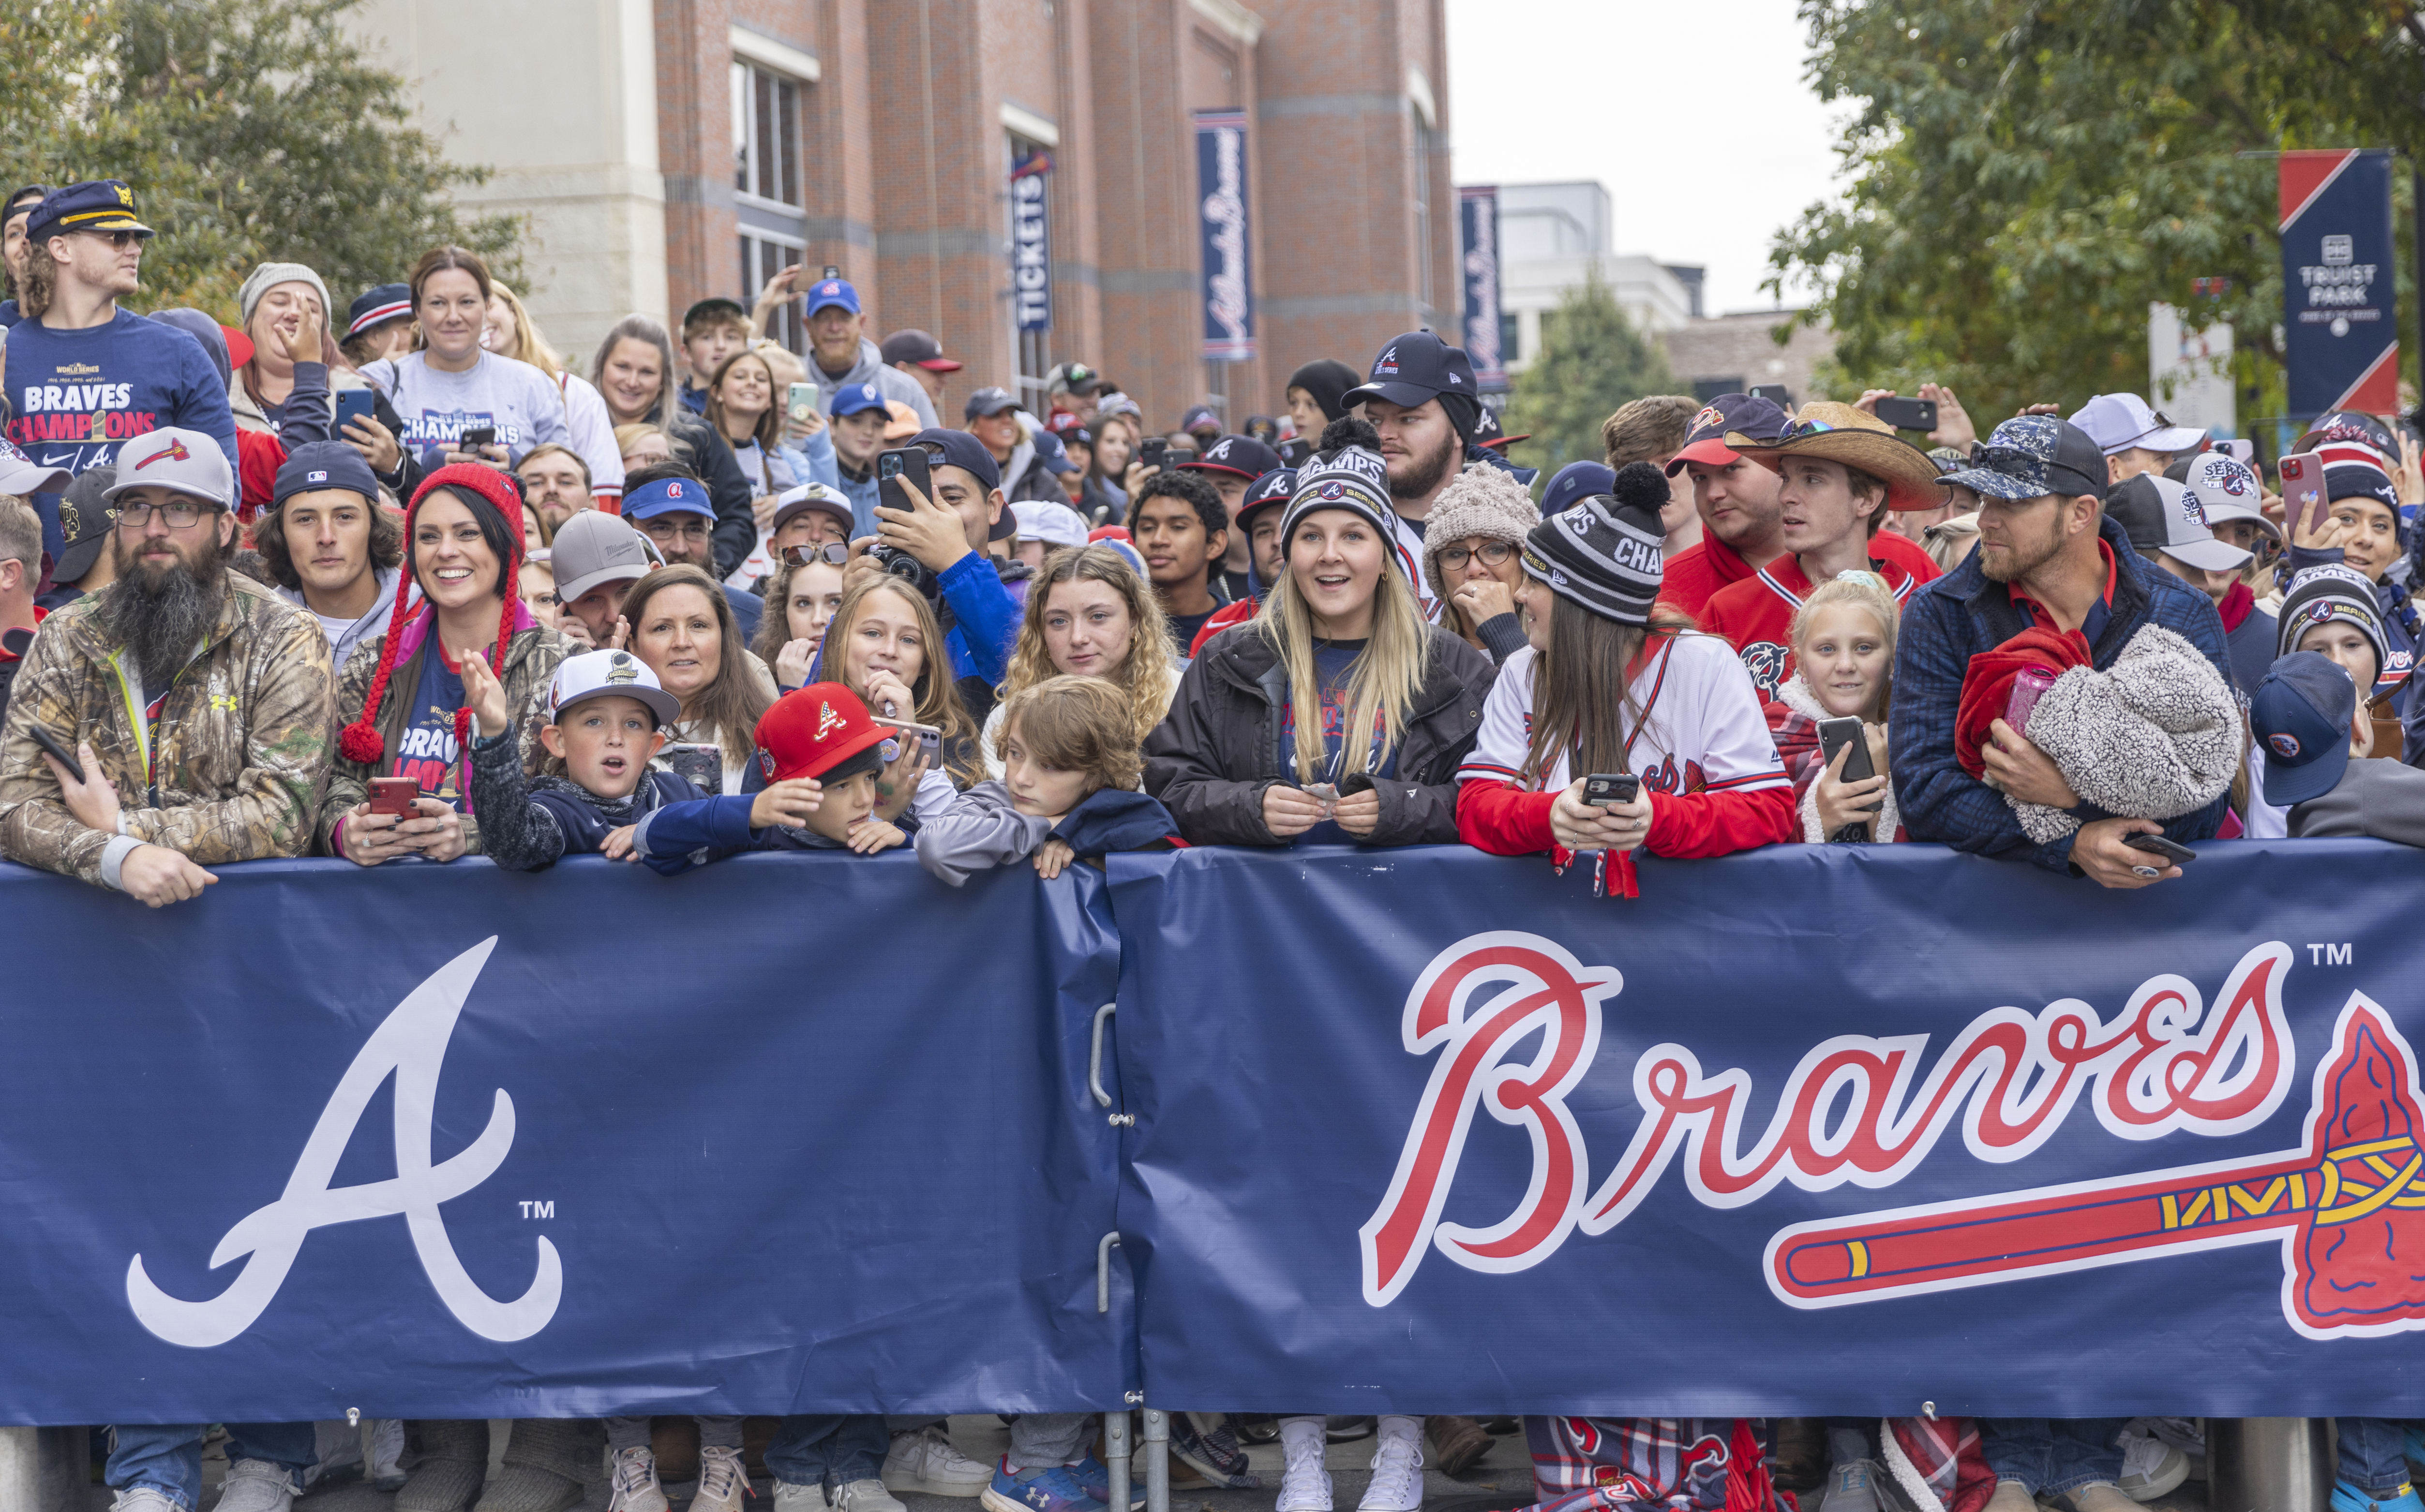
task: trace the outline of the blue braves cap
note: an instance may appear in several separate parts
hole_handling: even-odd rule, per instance
[[[365,459],[349,444],[326,440],[297,446],[277,470],[273,486],[273,506],[281,505],[292,494],[323,489],[345,489],[361,495],[366,500],[376,501],[379,487]]]
[[[920,432],[906,444],[925,449],[932,462],[961,468],[970,472],[988,491],[1001,487],[1000,469],[994,457],[973,435],[965,431],[932,428]]]
[[[831,416],[839,418],[873,409],[885,410],[887,403],[876,385],[869,383],[844,385],[835,392],[830,410]]]
[[[1278,467],[1260,476],[1250,484],[1234,517],[1237,529],[1252,533],[1251,517],[1274,504],[1285,506],[1294,493],[1297,478],[1296,469]]]
[[[1050,470],[1059,475],[1074,474],[1083,470],[1068,457],[1061,437],[1049,430],[1040,430],[1032,438],[1037,456]]]
[[[707,485],[695,479],[663,478],[646,484],[625,495],[622,501],[622,517],[628,519],[645,519],[674,513],[691,513],[714,518],[715,511]]]
[[[2074,424],[2051,416],[2019,416],[1999,423],[1986,442],[1973,450],[1971,467],[1943,475],[1942,484],[1967,487],[1984,499],[2017,501],[2057,494],[2069,498],[2087,493],[2103,501],[2109,489],[2105,454],[2093,438]]]
[[[26,242],[39,247],[54,236],[78,231],[109,232],[129,231],[148,239],[154,231],[137,218],[135,199],[129,186],[118,180],[75,183],[52,191],[29,213],[25,229]]]
[[[1585,498],[1611,493],[1614,487],[1615,470],[1602,463],[1580,460],[1564,466],[1552,478],[1542,496],[1541,512],[1545,517],[1562,513]]]
[[[1340,401],[1342,408],[1352,408],[1374,399],[1383,399],[1404,407],[1414,408],[1446,391],[1479,397],[1478,386],[1467,352],[1443,342],[1437,334],[1426,330],[1402,334],[1388,344],[1373,362],[1366,384],[1346,392]]]
[[[348,339],[385,322],[410,317],[412,310],[410,285],[399,282],[377,285],[354,299],[349,308],[347,326],[344,334]]]
[[[2268,804],[2286,808],[2321,796],[2337,787],[2347,767],[2357,694],[2351,675],[2338,663],[2318,652],[2299,651],[2278,658],[2251,698],[2250,718],[2253,732],[2264,749],[2263,797]]]
[[[825,308],[837,305],[854,314],[862,313],[862,307],[855,287],[846,280],[833,279],[822,280],[811,286],[805,297],[806,314],[812,316]]]

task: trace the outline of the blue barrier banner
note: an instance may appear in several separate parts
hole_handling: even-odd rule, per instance
[[[2387,414],[2399,409],[2395,264],[2388,151],[2284,151],[2278,164],[2288,410],[2293,417],[2309,418],[2336,409],[2353,408]]]
[[[476,859],[362,870],[333,861],[230,866],[201,899],[150,913],[126,898],[16,867],[0,867],[0,907],[18,944],[0,1013],[0,1423],[291,1421],[339,1416],[543,1417],[651,1412],[1080,1410],[1115,1407],[1135,1381],[1126,1304],[1097,1313],[1096,1241],[1114,1227],[1117,1143],[1086,1082],[1093,1011],[1115,993],[1117,957],[1100,873],[1081,867],[1052,885],[1016,866],[947,889],[903,855],[749,855],[675,879],[588,858],[522,876]]]
[[[2425,1378],[2412,1368],[2425,1310],[2425,1122],[2413,1042],[2421,1030],[2413,915],[2425,853],[2359,841],[2209,844],[2181,880],[2132,894],[1923,846],[1784,846],[1712,863],[1644,862],[1640,900],[1592,899],[1583,872],[1463,850],[1218,851],[1113,858],[1114,908],[1124,939],[1120,1049],[1131,1130],[1120,1220],[1138,1284],[1147,1398],[1171,1409],[1698,1415],[1807,1413],[2044,1415],[2425,1413]]]

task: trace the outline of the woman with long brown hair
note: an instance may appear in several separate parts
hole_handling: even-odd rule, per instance
[[[1040,574],[1029,583],[1021,629],[996,705],[988,717],[980,743],[987,775],[999,778],[1004,771],[997,741],[1009,698],[1055,676],[1069,675],[1104,678],[1119,690],[1131,713],[1135,741],[1141,746],[1166,715],[1180,682],[1179,663],[1171,652],[1165,619],[1147,581],[1117,550],[1101,544],[1057,550],[1044,562]]]
[[[1748,675],[1726,641],[1692,630],[1690,620],[1653,611],[1663,578],[1662,507],[1667,500],[1666,477],[1650,463],[1634,463],[1618,472],[1614,496],[1592,498],[1532,529],[1521,555],[1525,578],[1514,596],[1530,645],[1508,659],[1484,709],[1480,738],[1458,772],[1457,831],[1467,842],[1497,855],[1550,851],[1561,869],[1579,852],[1597,852],[1595,888],[1635,895],[1631,852],[1640,847],[1664,857],[1713,856],[1797,837],[1794,795]],[[1638,786],[1633,798],[1612,802],[1587,792],[1586,779],[1598,775],[1631,776]],[[1612,878],[1600,867],[1611,852],[1619,859]]]
[[[751,492],[756,542],[748,557],[726,578],[730,586],[747,589],[772,572],[776,564],[768,542],[779,499],[811,481],[838,489],[831,441],[820,414],[811,408],[811,424],[796,443],[790,439],[785,400],[788,384],[777,377],[776,358],[767,351],[753,347],[735,352],[717,368],[706,385],[705,416],[710,427],[727,443]]]
[[[663,325],[649,316],[632,313],[611,327],[594,355],[590,377],[604,401],[626,469],[637,471],[633,450],[639,438],[626,433],[633,424],[646,425],[663,433],[672,459],[683,462],[707,484],[715,510],[715,554],[720,576],[732,572],[748,556],[756,541],[750,488],[730,447],[704,420],[688,412],[673,397],[674,355],[671,341]]]
[[[738,794],[757,788],[754,727],[777,696],[771,675],[747,647],[722,590],[698,567],[684,564],[657,568],[632,583],[618,612],[630,628],[630,649],[655,672],[663,688],[682,703],[682,718],[668,727],[665,760],[706,793]]]
[[[977,730],[958,694],[939,622],[923,597],[893,577],[866,578],[847,590],[826,629],[813,679],[839,682],[859,696],[875,716],[930,725],[941,733],[932,760],[919,740],[904,738],[898,755],[879,779],[876,817],[894,822],[905,812],[922,820],[954,806],[959,791],[984,779],[976,746]]]
[[[459,247],[431,248],[416,263],[410,276],[412,308],[425,345],[402,357],[370,362],[361,375],[392,402],[405,427],[400,441],[408,452],[442,451],[446,464],[480,462],[507,468],[541,443],[570,444],[570,435],[562,396],[545,374],[531,365],[488,352],[482,344],[493,286],[483,259]],[[492,435],[487,442],[464,443],[474,417]]]

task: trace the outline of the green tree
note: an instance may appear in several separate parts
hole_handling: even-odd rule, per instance
[[[2274,164],[2240,154],[2310,146],[2425,146],[2417,102],[2425,57],[2398,6],[2373,0],[2321,6],[2275,0],[1803,0],[1813,85],[1823,99],[1850,106],[1837,148],[1850,186],[1840,202],[1814,205],[1772,246],[1773,288],[1794,277],[1816,283],[1820,296],[1800,320],[1827,322],[1837,334],[1835,388],[1913,387],[1927,377],[1953,386],[1983,421],[2032,401],[2073,406],[2098,390],[2144,387],[2146,306],[2162,300],[2234,325],[2243,414],[2280,413],[2281,379],[2274,331],[2282,310]],[[2220,303],[2192,304],[2193,279],[2228,279]]]
[[[1618,406],[1639,397],[1674,391],[1678,386],[1662,347],[1637,331],[1605,281],[1592,268],[1582,284],[1565,290],[1555,310],[1541,317],[1541,351],[1514,381],[1504,427],[1511,433],[1530,431],[1545,454],[1544,476],[1573,460],[1601,460],[1600,426]]]
[[[302,262],[323,276],[343,321],[344,302],[371,284],[398,279],[426,247],[451,241],[480,251],[511,276],[520,220],[510,215],[460,216],[449,200],[451,189],[486,181],[488,170],[447,163],[437,141],[412,125],[404,80],[368,61],[344,22],[357,0],[14,0],[0,11],[0,141],[12,183],[121,178],[135,189],[143,217],[159,232],[145,256],[139,309],[194,305],[233,321],[237,286],[260,261]]]

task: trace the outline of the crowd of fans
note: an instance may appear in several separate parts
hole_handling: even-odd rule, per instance
[[[25,188],[7,201],[6,449],[0,449],[0,853],[161,907],[201,896],[224,862],[317,854],[365,867],[488,860],[519,870],[592,853],[677,874],[747,850],[912,851],[943,884],[1025,862],[1044,883],[1112,852],[1183,845],[1456,844],[1586,868],[1596,892],[1636,895],[1638,856],[1705,858],[1772,844],[1939,843],[2125,890],[2161,884],[2202,840],[2340,834],[2425,841],[2425,712],[2413,695],[2417,445],[2391,422],[2351,412],[2318,419],[2290,508],[2244,456],[2123,393],[2024,410],[1980,438],[1955,394],[1935,386],[1927,450],[1856,403],[1649,397],[1609,417],[1605,456],[1542,479],[1513,462],[1464,353],[1426,331],[1398,336],[1364,370],[1320,360],[1291,376],[1284,413],[1229,432],[1208,406],[1158,434],[1100,372],[1064,363],[1039,416],[1001,387],[975,388],[953,430],[936,413],[956,363],[922,330],[871,340],[852,284],[788,270],[755,301],[701,300],[675,332],[633,314],[573,373],[476,255],[442,247],[339,312],[311,267],[267,263],[244,282],[235,326],[196,310],[129,311],[148,231],[124,183]],[[1824,1512],[2120,1511],[2178,1486],[2199,1444],[2187,1420],[1872,1422],[1531,1419],[1526,1424],[1544,1503],[1630,1476],[1677,1509],[1752,1509],[1823,1488]],[[777,1511],[901,1512],[895,1491],[980,1498],[995,1512],[1107,1512],[1110,1480],[1081,1416],[1025,1415],[997,1465],[969,1462],[934,1421],[792,1416],[765,1449]],[[562,1507],[603,1449],[621,1512],[666,1509],[646,1421],[521,1423],[493,1479],[484,1423],[413,1422],[382,1459],[410,1512]],[[1219,1485],[1251,1486],[1241,1438],[1283,1445],[1277,1512],[1331,1512],[1325,1440],[1363,1430],[1378,1440],[1361,1512],[1416,1512],[1425,1455],[1462,1469],[1490,1441],[1473,1418],[1196,1418],[1176,1424],[1176,1452]],[[121,1512],[194,1512],[202,1426],[120,1425],[106,1467]],[[317,1461],[311,1424],[232,1424],[223,1512],[281,1512]],[[2417,1511],[2398,1424],[2342,1419],[2337,1509]],[[738,1419],[700,1418],[698,1510],[735,1512],[747,1491]],[[791,299],[804,307],[806,360],[761,334]]]

